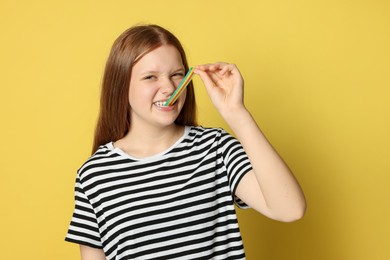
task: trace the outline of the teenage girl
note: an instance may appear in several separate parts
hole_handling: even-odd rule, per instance
[[[101,107],[94,140],[93,155],[78,169],[75,191],[76,204],[66,240],[80,245],[82,260],[117,259],[246,259],[235,212],[234,204],[241,208],[251,208],[275,220],[290,222],[302,218],[306,207],[304,195],[298,183],[289,169],[264,136],[243,102],[243,79],[236,65],[221,62],[195,66],[194,71],[201,79],[216,109],[232,130],[236,138],[219,128],[199,127],[196,122],[196,106],[192,82],[173,105],[164,106],[189,69],[184,51],[178,39],[164,28],[154,25],[143,25],[129,28],[114,42],[106,65],[102,86]]]

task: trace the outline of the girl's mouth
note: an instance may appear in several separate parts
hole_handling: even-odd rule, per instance
[[[163,108],[173,107],[174,106],[176,102],[175,102],[172,104],[167,106],[165,105],[166,101],[158,101],[153,103],[158,107]]]
[[[166,103],[166,101],[158,101],[153,103],[158,107],[170,107],[175,105],[176,101],[172,104],[167,106],[165,105]]]
[[[166,107],[164,106],[165,102],[166,101],[158,101],[154,103],[156,106],[161,107]]]

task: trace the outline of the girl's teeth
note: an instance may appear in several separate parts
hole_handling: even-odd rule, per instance
[[[155,103],[158,107],[164,107],[165,102],[163,102],[160,101]]]

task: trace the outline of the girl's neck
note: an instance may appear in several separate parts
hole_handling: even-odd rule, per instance
[[[184,126],[173,124],[172,126],[166,127],[162,129],[160,128],[151,128],[147,129],[131,128],[125,137],[115,142],[114,146],[119,148],[124,151],[128,154],[134,157],[138,158],[142,158],[149,157],[162,152],[169,148],[174,144],[183,136],[184,132]]]

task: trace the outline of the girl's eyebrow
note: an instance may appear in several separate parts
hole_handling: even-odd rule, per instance
[[[151,71],[153,70],[149,71],[141,72],[140,75],[152,74],[156,74],[161,72],[155,71]]]
[[[184,69],[186,68],[182,67],[180,68],[179,68],[173,71],[174,72],[180,72],[178,71],[183,72],[186,70]]]
[[[145,71],[140,73],[140,75],[153,74],[161,74],[161,72],[156,70],[148,70],[150,71]],[[179,68],[175,70],[173,70],[173,73],[179,72],[183,72],[186,70],[184,69],[186,68],[183,67]]]

